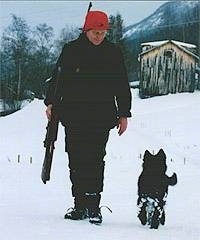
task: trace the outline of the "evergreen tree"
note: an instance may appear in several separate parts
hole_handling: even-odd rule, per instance
[[[107,35],[107,39],[112,42],[118,44],[120,43],[123,35],[123,21],[121,16],[118,12],[116,15],[116,16],[111,15],[109,16],[109,20],[110,30],[109,30]]]
[[[135,74],[135,72],[133,69],[133,62],[135,58],[136,60],[133,50],[132,52],[133,48],[130,48],[130,46],[126,39],[123,39],[123,29],[124,31],[123,21],[122,17],[120,13],[117,13],[116,16],[112,15],[109,16],[109,22],[110,28],[107,34],[107,39],[112,42],[118,45],[122,50],[124,56],[125,64],[127,69],[128,75],[128,77],[130,81],[133,79],[137,79],[137,77],[132,75]]]
[[[116,24],[115,22],[116,28],[116,43],[119,43],[121,41],[123,34],[123,23],[122,16],[118,13],[116,16]]]
[[[114,36],[115,22],[115,16],[111,15],[109,17],[109,24],[110,28],[107,34],[107,39],[112,42],[114,42]]]

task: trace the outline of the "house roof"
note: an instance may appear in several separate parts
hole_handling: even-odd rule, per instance
[[[190,55],[197,59],[199,59],[199,57],[195,54],[186,48],[196,49],[196,45],[191,44],[177,41],[173,40],[162,40],[164,41],[159,41],[151,42],[141,43],[141,46],[152,46],[152,48],[147,50],[143,52],[138,56],[140,56],[152,51],[157,48],[162,46],[170,42],[171,43],[172,43],[185,52]]]
[[[159,46],[171,41],[172,42],[176,44],[177,45],[178,45],[188,48],[196,48],[196,45],[183,42],[172,40],[164,40],[162,41],[157,41],[151,42],[141,43],[142,46],[149,46],[147,45],[152,46]]]

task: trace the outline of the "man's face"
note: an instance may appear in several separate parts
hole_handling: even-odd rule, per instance
[[[104,30],[90,30],[86,32],[86,35],[90,42],[91,42],[95,45],[97,45],[101,44],[104,39],[106,35],[106,32],[108,31]]]

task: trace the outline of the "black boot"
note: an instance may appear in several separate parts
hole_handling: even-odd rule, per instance
[[[67,212],[64,217],[65,219],[78,220],[82,220],[86,218],[87,218],[87,209],[85,203],[86,205],[85,199],[85,195],[81,196],[79,196],[74,198],[74,208],[69,208]]]
[[[101,213],[100,208],[94,208],[96,209],[89,208],[91,209],[88,209],[89,222],[92,223],[97,224],[101,224],[102,222],[102,217]]]
[[[101,196],[99,193],[86,193],[87,199],[87,205],[89,221],[91,223],[97,224],[101,224],[102,222],[102,217],[101,212],[99,207]]]
[[[86,218],[87,218],[87,211],[88,210],[84,209],[71,208],[69,209],[68,210],[64,217],[65,219],[78,220],[82,220]]]
[[[87,211],[88,210],[84,209],[71,208],[69,209],[68,210],[64,217],[65,219],[78,220],[82,220],[86,218],[87,218]]]

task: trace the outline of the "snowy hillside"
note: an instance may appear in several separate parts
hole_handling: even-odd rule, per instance
[[[171,24],[176,25],[197,20],[196,17],[199,15],[196,15],[196,11],[198,11],[198,7],[199,1],[169,1],[158,8],[155,12],[138,23],[137,23],[126,28],[123,36],[124,38],[133,39],[137,38],[141,31],[143,32],[147,32],[151,30]]]
[[[67,157],[64,151],[64,133],[61,125],[59,129],[59,134],[54,157],[50,182],[45,185],[41,181],[40,176],[44,153],[43,143],[46,123],[45,108],[42,101],[35,100],[21,110],[9,116],[0,118],[0,131],[1,135],[0,148],[0,239],[5,240],[62,240],[67,239],[80,240],[133,240],[146,240],[150,239],[159,240],[200,240],[200,230],[199,220],[200,216],[199,170],[200,166],[200,143],[199,139],[200,127],[200,92],[170,95],[141,100],[137,96],[137,91],[133,90],[133,106],[132,110],[133,116],[129,121],[129,128],[125,134],[119,137],[115,128],[111,131],[107,149],[104,189],[101,204],[109,206],[113,210],[113,214],[102,208],[103,222],[101,226],[89,224],[88,220],[78,221],[64,220],[63,216],[68,208],[72,206],[73,202],[71,196]],[[137,180],[141,170],[142,161],[140,156],[146,149],[157,152],[162,147],[167,155],[168,172],[169,176],[175,171],[178,176],[178,185],[169,188],[166,210],[166,225],[154,230],[141,226],[136,216],[137,212],[136,204],[137,196]]]

